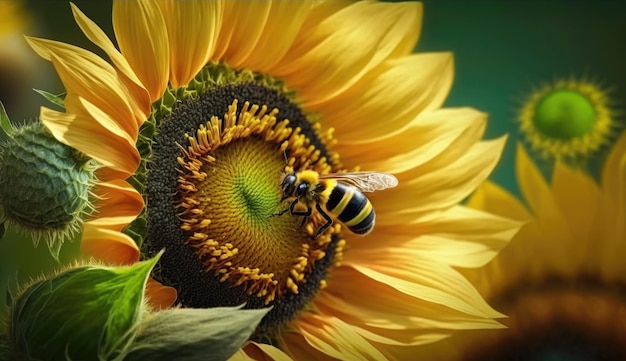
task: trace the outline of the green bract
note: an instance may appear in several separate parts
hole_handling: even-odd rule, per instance
[[[8,343],[0,334],[0,360],[174,360],[226,360],[242,347],[270,309],[243,310],[239,307],[227,307],[204,309],[173,309],[151,313],[144,306],[143,298],[147,279],[160,254],[155,258],[127,267],[82,266],[68,270],[48,279],[35,283],[18,296],[10,313]]]
[[[10,341],[17,359],[76,360],[109,360],[123,357],[122,353],[132,340],[142,310],[144,290],[149,273],[158,260],[157,257],[128,267],[120,268],[110,268],[94,266],[83,266],[66,271],[31,286],[17,298],[10,315]]]
[[[200,360],[204,361],[219,360],[226,360],[243,346],[270,308],[262,309],[245,310],[238,307],[220,307],[205,309],[172,309],[156,313],[142,322],[141,329],[126,358],[127,361],[143,360],[164,361],[168,360],[189,361]]]

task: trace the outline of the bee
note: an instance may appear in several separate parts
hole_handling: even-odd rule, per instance
[[[291,197],[296,197],[287,209],[283,210],[276,215],[280,216],[289,211],[291,215],[303,217],[301,226],[305,224],[314,207],[326,221],[316,232],[315,239],[333,224],[333,216],[343,224],[347,226],[350,231],[358,235],[365,235],[371,232],[375,223],[375,212],[371,203],[363,193],[392,188],[398,185],[398,179],[391,174],[378,172],[362,172],[344,173],[320,174],[312,170],[305,170],[298,172],[293,172],[285,175],[280,185],[282,189],[282,195],[281,202]],[[306,210],[296,210],[297,203],[301,203],[306,206]]]

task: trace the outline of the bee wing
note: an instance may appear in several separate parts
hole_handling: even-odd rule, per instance
[[[352,185],[364,192],[373,192],[379,190],[396,187],[399,184],[397,179],[393,174],[378,172],[353,172],[351,173],[335,173],[320,175],[320,179],[333,179],[347,183]]]

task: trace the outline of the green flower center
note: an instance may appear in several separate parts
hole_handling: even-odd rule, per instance
[[[227,175],[226,182],[207,182],[206,186],[210,189],[216,189],[219,193],[221,189],[227,197],[227,204],[235,204],[235,210],[245,210],[245,214],[242,214],[241,221],[248,225],[253,226],[259,225],[265,227],[269,226],[268,220],[277,206],[274,194],[276,178],[276,171],[281,165],[271,164],[263,155],[271,152],[266,143],[252,138],[250,142],[243,142],[233,151],[227,151],[217,152],[217,159],[223,158],[225,165],[224,170],[231,164],[231,168]],[[221,167],[217,164],[211,169],[215,171]],[[240,155],[251,155],[245,158]],[[227,185],[230,181],[232,186]]]
[[[257,337],[271,336],[306,306],[324,284],[329,268],[339,261],[344,241],[340,239],[341,226],[337,224],[316,238],[314,234],[324,219],[315,211],[305,225],[301,226],[302,217],[279,213],[289,206],[288,200],[282,201],[281,181],[286,173],[295,169],[308,169],[322,174],[340,170],[336,156],[324,147],[332,142],[332,131],[320,133],[319,124],[310,120],[276,83],[256,77],[251,81],[233,80],[210,87],[196,97],[191,97],[161,119],[157,111],[154,138],[146,174],[147,232],[144,253],[150,255],[166,249],[153,277],[178,289],[178,302],[184,306],[198,308],[247,304],[246,309],[273,306],[257,330]]]
[[[590,132],[593,128],[597,115],[592,101],[582,94],[578,92],[570,90],[556,90],[544,96],[539,102],[536,108],[535,115],[533,120],[536,127],[539,132],[549,137],[559,139],[571,139],[580,137]]]

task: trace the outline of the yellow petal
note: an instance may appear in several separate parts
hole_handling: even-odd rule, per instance
[[[409,224],[393,224],[377,222],[374,232],[365,240],[355,240],[362,247],[380,248],[381,245],[392,247],[398,245],[405,246],[412,244],[424,251],[425,257],[431,252],[433,257],[453,265],[463,267],[481,267],[493,258],[511,239],[519,230],[521,223],[487,213],[468,209],[462,206],[457,206],[439,214],[431,219],[421,222]],[[417,240],[415,235],[421,235]]]
[[[498,139],[477,143],[463,155],[438,169],[426,170],[422,173],[420,170],[429,167],[418,167],[404,173],[397,174],[400,183],[398,187],[380,192],[372,193],[370,199],[377,209],[378,218],[384,223],[390,223],[392,218],[397,222],[412,222],[423,213],[444,210],[457,204],[470,194],[492,171],[500,157],[506,138],[502,137]]]
[[[240,67],[253,50],[256,44],[261,37],[265,25],[268,20],[272,3],[271,1],[227,1],[225,4],[223,22],[217,42],[216,50],[212,60],[222,60],[232,67]],[[262,56],[262,53],[255,55]]]
[[[312,12],[297,37],[291,50],[274,70],[276,76],[285,79],[288,86],[299,91],[299,95],[307,102],[313,99],[320,101],[331,98],[353,85],[364,75],[388,58],[407,54],[408,44],[412,48],[421,28],[422,6],[418,2],[390,3],[366,2],[355,2],[333,14],[322,14],[323,17],[315,18],[318,13]]]
[[[405,243],[406,246],[414,245],[420,249],[420,253],[423,257],[428,258],[457,267],[471,268],[482,267],[494,258],[503,247],[507,245],[509,241],[515,233],[515,231],[509,231],[503,236],[493,239],[484,239],[480,242],[469,240],[433,235],[423,235],[410,242]]]
[[[444,163],[446,159],[454,159],[464,153],[482,137],[486,123],[486,118],[484,114],[469,108],[441,109],[418,116],[405,127],[374,140],[357,144],[350,142],[339,142],[336,147],[337,151],[342,155],[342,161],[347,165],[358,165],[364,170],[372,170],[396,173],[406,172],[421,165],[431,162],[448,154],[439,164]]]
[[[223,1],[208,1],[200,0],[178,1],[166,0],[158,3],[162,11],[168,34],[170,50],[170,83],[175,88],[186,84],[199,72],[213,54],[221,25],[222,25]]]
[[[456,206],[442,213],[432,220],[424,222],[404,225],[377,225],[381,237],[392,239],[394,244],[401,243],[406,247],[413,246],[420,249],[423,255],[459,267],[481,267],[493,258],[511,239],[520,229],[522,223],[488,213],[470,209],[462,206]],[[363,243],[364,247],[371,245],[380,247],[380,240],[376,241]]]
[[[571,235],[579,241],[586,239],[591,236],[589,233],[594,214],[598,211],[600,196],[600,192],[593,179],[581,170],[574,169],[565,165],[560,162],[556,162],[552,179],[551,189],[559,209],[562,213],[571,231]]]
[[[254,361],[255,359],[251,357],[246,354],[243,348],[240,349],[227,360],[230,361]]]
[[[254,361],[252,360],[261,361],[292,361],[292,358],[290,357],[278,348],[271,345],[249,341],[247,344],[228,360],[231,361]]]
[[[496,258],[483,269],[466,271],[462,272],[479,290],[483,296],[487,299],[500,295],[510,289],[511,285],[521,282],[545,282],[546,276],[575,277],[580,267],[580,260],[585,258],[586,249],[583,244],[564,244],[554,241],[550,238],[545,236],[545,231],[535,222],[529,222],[523,226],[519,232],[509,245],[501,250]]]
[[[458,162],[461,158],[466,157],[463,162],[458,165],[462,166],[464,165],[471,167],[473,162],[472,157],[467,158],[470,153],[474,154],[477,159],[481,154],[478,152],[484,151],[482,155],[489,159],[496,161],[500,158],[504,144],[506,141],[506,136],[493,140],[481,142],[480,141],[484,134],[487,122],[486,114],[482,113],[470,108],[461,108],[455,113],[450,109],[442,109],[426,116],[437,114],[439,119],[448,114],[455,114],[459,117],[453,120],[447,119],[443,122],[451,122],[455,124],[459,123],[462,130],[457,137],[452,139],[448,138],[436,139],[443,141],[447,146],[441,149],[439,153],[431,154],[427,162],[417,164],[411,169],[405,172],[407,174],[399,175],[411,179],[417,175],[433,173],[437,173],[443,168],[449,167],[451,163]],[[429,153],[434,153],[438,148],[434,147]]]
[[[267,344],[251,342],[253,344],[266,354],[268,357],[269,355],[269,360],[280,361],[290,361],[293,359],[279,349],[273,346]]]
[[[396,290],[409,296],[455,309],[468,315],[480,318],[495,318],[503,316],[491,308],[483,299],[473,285],[469,282],[456,270],[440,261],[434,261],[423,255],[420,250],[407,246],[384,251],[385,257],[380,256],[380,251],[375,251],[371,249],[352,249],[344,255],[343,265],[350,266],[367,276],[379,282],[387,284]]]
[[[388,344],[397,344],[414,345],[432,342],[434,338],[445,336],[458,329],[497,328],[501,327],[500,323],[488,318],[472,316],[443,305],[422,300],[398,291],[390,285],[380,282],[360,273],[351,267],[342,267],[333,270],[333,282],[315,298],[314,303],[320,313],[333,315],[354,326],[359,333],[368,339]]]
[[[115,169],[104,167],[99,167],[95,172],[95,177],[100,181],[105,182],[113,180],[122,179],[127,179],[129,176],[128,172],[115,170]]]
[[[272,67],[280,61],[289,50],[304,21],[315,3],[310,1],[270,1],[266,2],[227,2],[222,29],[219,38],[219,49],[213,57],[215,61],[225,60],[230,66],[274,74]]]
[[[134,172],[139,164],[140,158],[133,139],[129,139],[123,130],[118,127],[116,123],[96,107],[83,100],[83,104],[87,106],[91,117],[86,117],[79,115],[59,112],[43,107],[41,109],[40,118],[43,124],[47,127],[57,140],[82,152],[106,166],[130,176]]]
[[[544,234],[545,239],[551,242],[561,244],[566,244],[572,237],[568,226],[563,217],[561,212],[549,187],[541,174],[520,143],[517,147],[516,164],[516,173],[520,189],[536,218],[539,225],[545,233]]]
[[[589,255],[588,260],[591,268],[606,280],[623,280],[626,273],[626,265],[623,261],[623,255],[626,250],[626,206],[626,132],[624,132],[615,144],[605,162],[602,174],[602,195],[599,208],[594,217],[594,221],[591,233],[593,237],[590,247],[594,250]]]
[[[169,66],[170,51],[165,20],[158,5],[152,0],[123,1],[113,2],[113,26],[120,50],[150,95],[150,103],[154,102],[162,96],[169,79]]]
[[[134,121],[135,117],[128,98],[126,86],[121,83],[114,68],[109,64],[94,54],[78,47],[58,42],[42,39],[29,38],[28,41],[37,52],[52,62],[68,94],[65,100],[65,107],[69,112],[84,115],[73,101],[78,95],[93,104],[117,123],[121,129],[135,140],[138,133],[138,124]]]
[[[102,228],[89,222],[85,222],[83,229],[83,234],[81,244],[81,252],[83,255],[90,256],[110,264],[132,264],[139,261],[140,252],[135,242],[128,236],[120,232]]]
[[[464,239],[479,239],[485,237],[498,236],[504,233],[515,232],[519,229],[522,223],[499,215],[458,205],[442,213],[434,219],[426,222],[415,224],[419,228],[420,232],[408,232],[404,231],[405,234],[443,234]],[[397,230],[402,233],[402,228]],[[393,230],[389,229],[390,233]]]
[[[270,74],[273,74],[273,68],[285,55],[288,52],[294,41],[307,16],[315,4],[313,1],[272,1],[268,16],[261,33],[255,44],[253,49],[248,51],[244,58],[242,51],[235,46],[231,48],[239,54],[239,66]],[[237,59],[236,55],[226,59]]]
[[[138,125],[141,125],[147,118],[150,112],[150,99],[146,89],[137,76],[126,59],[122,55],[104,32],[72,3],[70,3],[75,20],[87,38],[104,51],[111,60],[117,69],[118,73],[129,92],[129,101],[136,119]]]
[[[532,217],[522,202],[515,197],[504,188],[490,181],[487,181],[479,186],[467,202],[467,206],[473,208],[482,210],[505,217],[520,221],[529,221]]]
[[[296,323],[292,326],[301,333],[310,345],[332,357],[342,360],[381,360],[385,359],[384,355],[373,345],[356,332],[350,325],[335,317],[309,314],[304,314],[299,317]]]
[[[624,170],[626,167],[626,132],[623,132],[614,145],[610,153],[605,162],[602,175],[602,185],[604,190],[609,194],[619,194],[624,188],[625,183],[623,182]]]
[[[325,123],[336,129],[337,138],[348,146],[379,140],[389,133],[396,134],[425,110],[434,109],[440,107],[449,91],[453,80],[453,59],[450,53],[424,53],[399,58],[389,59],[370,72],[346,91],[326,101],[320,102],[313,100],[306,105],[320,114]]]
[[[469,344],[464,347],[459,343],[458,339],[465,336],[468,340],[471,336],[480,338],[478,335],[488,331],[497,334],[502,333],[501,330],[489,329],[491,330],[473,330],[465,332],[457,332],[450,337],[441,339],[436,342],[432,342],[428,344],[410,347],[390,345],[381,345],[379,348],[384,352],[388,354],[393,355],[394,359],[401,360],[418,360],[441,361],[461,361],[467,358],[466,354],[466,350],[476,345],[474,344]]]
[[[305,360],[328,361],[337,361],[337,358],[331,356],[311,346],[303,336],[295,332],[283,332],[278,338],[280,348],[286,352],[295,360]]]
[[[607,233],[612,234],[615,240],[622,240],[626,239],[626,203],[626,132],[624,132],[615,144],[605,163],[602,174],[602,186],[603,190],[602,211],[605,223],[604,224]]]
[[[150,277],[147,282],[145,294],[148,299],[149,304],[158,309],[165,309],[171,307],[177,299],[177,291],[172,287],[166,286],[155,280]]]
[[[143,209],[144,204],[143,199],[139,193],[130,184],[123,180],[118,179],[107,182],[99,182],[93,187],[92,191],[98,198],[94,205],[96,210],[92,215],[93,219],[89,223],[105,228],[113,230],[120,231],[129,224],[140,214]]]

